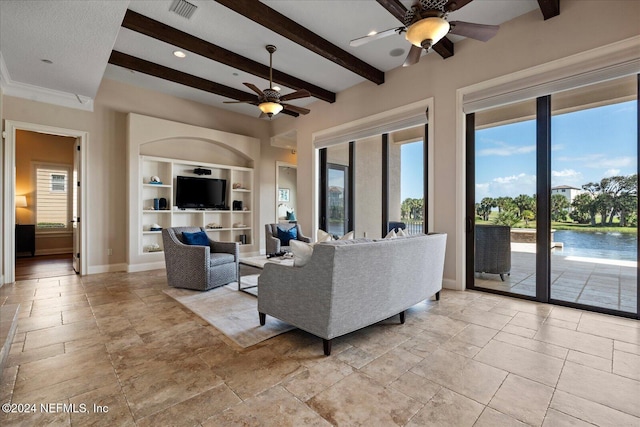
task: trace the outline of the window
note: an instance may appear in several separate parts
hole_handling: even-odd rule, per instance
[[[51,174],[51,192],[66,192],[66,182],[67,176],[62,174]]]
[[[36,201],[35,205],[36,215],[36,227],[38,231],[65,231],[69,229],[69,223],[71,215],[72,193],[69,189],[69,178],[71,174],[71,167],[68,165],[62,165],[39,163],[34,163],[34,171],[36,187]]]

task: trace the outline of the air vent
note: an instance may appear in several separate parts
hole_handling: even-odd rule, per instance
[[[187,19],[190,19],[197,8],[197,6],[184,0],[175,0],[170,9],[173,12]]]

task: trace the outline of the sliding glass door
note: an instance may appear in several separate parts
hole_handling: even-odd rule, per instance
[[[637,189],[638,184],[637,97],[636,77],[632,76],[559,93],[552,96],[551,181],[551,298],[556,300],[632,313],[636,313],[637,293],[638,229]]]
[[[467,115],[467,287],[630,317],[638,317],[638,148],[639,144],[638,107],[639,76],[630,76],[547,95],[536,99],[485,110]]]
[[[535,99],[475,114],[473,159],[475,165],[472,212],[475,252],[474,273],[475,287],[532,297],[536,297],[536,161],[537,155],[536,142]]]

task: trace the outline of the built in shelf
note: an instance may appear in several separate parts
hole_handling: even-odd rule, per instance
[[[139,165],[138,175],[135,179],[139,206],[139,223],[143,225],[134,232],[139,239],[131,249],[137,254],[144,254],[145,262],[155,257],[151,255],[161,251],[150,251],[145,248],[150,245],[161,245],[161,231],[152,231],[148,229],[150,224],[157,223],[164,229],[171,227],[182,226],[204,227],[208,224],[219,224],[222,228],[203,228],[214,240],[227,241],[237,241],[240,235],[247,235],[247,241],[254,233],[253,210],[231,210],[231,202],[237,200],[246,208],[254,205],[254,194],[251,188],[231,188],[227,186],[225,196],[230,205],[228,209],[201,209],[193,208],[179,209],[175,203],[176,189],[173,184],[177,176],[192,176],[195,167],[206,167],[212,171],[212,178],[226,179],[228,183],[242,183],[248,187],[254,186],[254,169],[245,167],[214,164],[206,164],[199,162],[141,155]],[[160,210],[149,209],[152,205],[151,200],[160,196],[165,197],[171,208]],[[163,184],[149,183],[150,176],[158,176]],[[243,224],[247,227],[234,227],[233,224]],[[246,243],[243,249],[250,248],[252,244]]]
[[[205,213],[209,214],[216,213],[228,213],[233,212],[230,210],[207,210],[187,209],[183,210],[182,209],[178,210],[174,210],[173,212],[179,214],[181,213],[186,214],[196,214]],[[232,211],[234,212],[238,212],[239,211]]]
[[[156,184],[144,183],[143,186],[146,187],[164,188],[170,188],[173,186],[166,184]]]

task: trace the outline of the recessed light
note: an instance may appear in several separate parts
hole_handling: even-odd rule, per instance
[[[48,59],[41,59],[41,62],[48,64],[53,64],[53,61],[52,61]]]
[[[179,58],[185,58],[186,56],[186,54],[184,52],[177,50],[173,52],[173,55]]]
[[[394,48],[396,49],[392,49],[389,53],[390,56],[395,57],[401,56],[405,53],[405,49],[399,48]]]
[[[232,74],[233,76],[237,76],[240,75],[236,72],[233,72]]]

